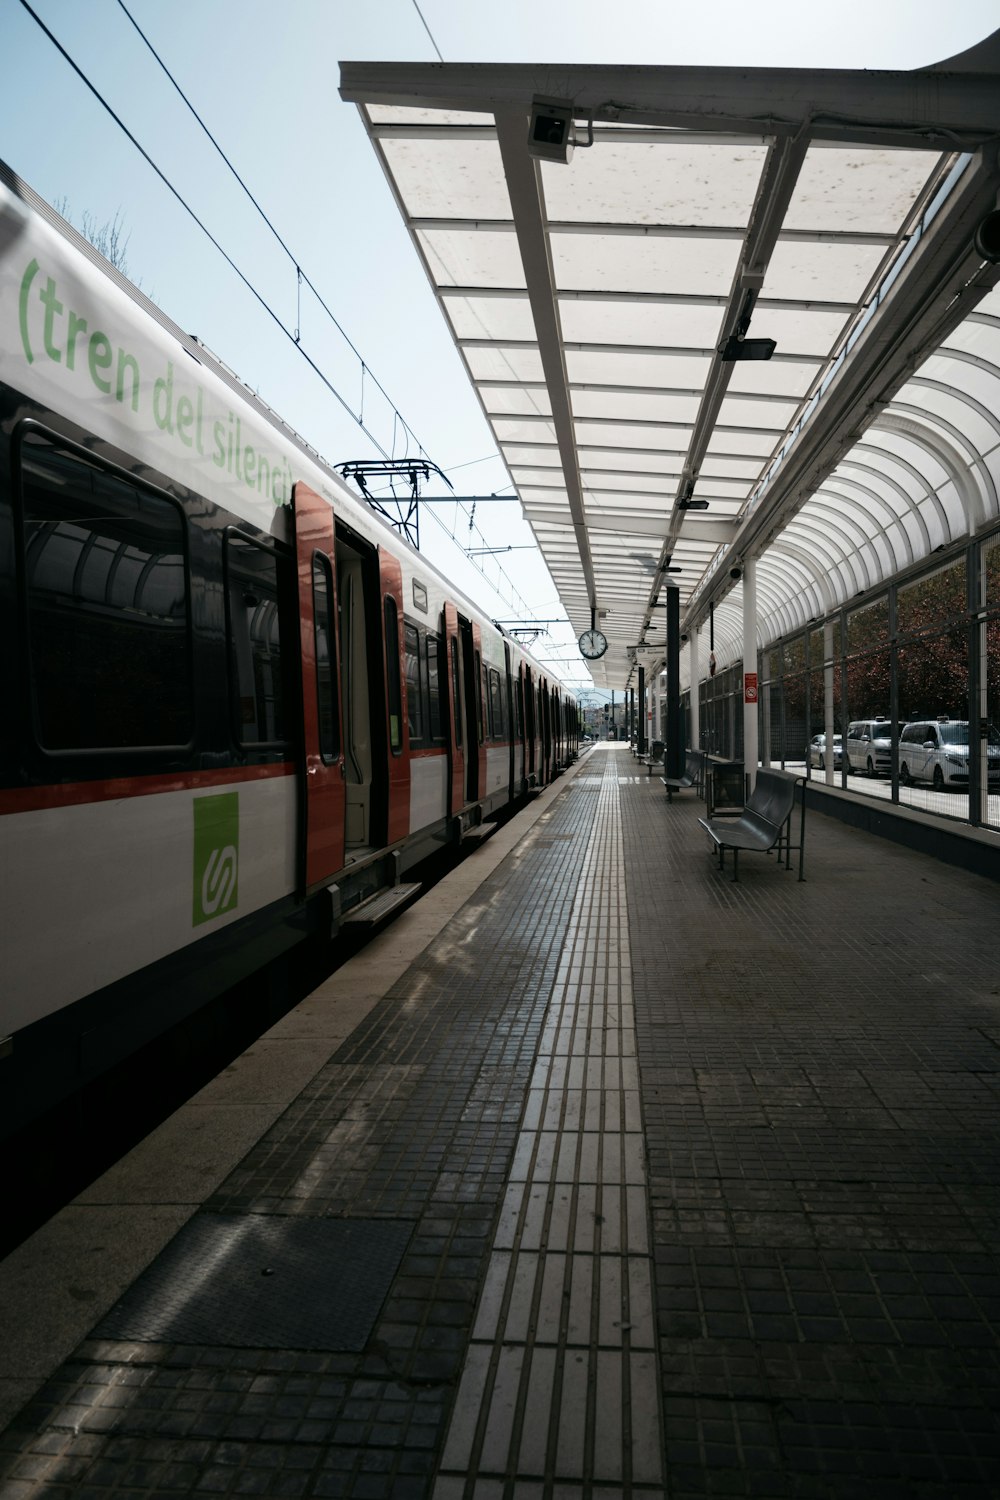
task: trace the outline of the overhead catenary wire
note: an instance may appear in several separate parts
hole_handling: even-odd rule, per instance
[[[291,330],[257,289],[112,107],[75,61],[27,0],[21,0],[22,6],[105,111],[132,144],[174,198],[215,248],[267,315],[298,351],[315,374],[365,434],[384,459],[392,457],[363,421],[364,387],[365,377],[375,385],[393,411],[393,449],[395,453],[397,424],[403,430],[404,452],[408,452],[411,438],[422,455],[426,451],[364,359],[296,257],[210,131],[122,0],[118,0],[119,6],[208,138],[295,268],[297,285],[306,284],[361,366],[362,408],[360,416],[307,351],[301,341],[301,314],[298,308],[297,326]],[[506,572],[497,564],[498,571],[507,581],[529,615],[530,609]]]
[[[350,405],[299,342],[293,330],[289,328],[252,283],[141,144],[125,123],[69,54],[27,0],[20,0],[21,4],[99,103],[140,154],[163,184],[223,258],[260,306],[299,352],[316,375],[357,423],[358,417]],[[362,425],[362,429],[383,456],[389,457],[375,436]]]
[[[297,324],[294,336],[294,343],[301,348],[301,288],[304,283],[313,294],[322,309],[359,362],[361,379],[360,411],[357,415],[341,397],[342,403],[386,458],[385,451],[364,425],[365,379],[366,375],[393,411],[392,455],[396,456],[397,426],[403,430],[403,456],[407,456],[411,437],[422,455],[427,454],[425,449],[379,380],[375,377],[358,349],[308,274],[303,270],[299,259],[286,241],[166,64],[156,48],[130,12],[124,0],[117,0],[118,5],[140,38],[267,227],[295,269],[297,289]],[[415,7],[439,59],[443,60],[425,19],[415,1]],[[517,597],[521,597],[509,576],[500,568]],[[483,459],[469,461],[472,465],[497,456],[489,455]]]

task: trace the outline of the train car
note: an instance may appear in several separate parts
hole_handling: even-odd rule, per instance
[[[373,900],[390,901],[411,867],[558,774],[577,750],[577,707],[537,663],[372,512],[304,442],[195,339],[179,330],[8,169],[0,166],[0,600],[7,661],[6,712],[0,719],[0,907],[3,923],[0,1005],[0,1132],[7,1135],[245,977],[309,942],[325,943]]]

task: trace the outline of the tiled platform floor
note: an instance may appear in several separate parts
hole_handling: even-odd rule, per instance
[[[640,1494],[945,1500],[1000,1494],[1000,986],[999,887],[817,817],[811,820],[805,885],[766,858],[746,859],[738,886],[716,872],[689,796],[671,804],[624,750],[599,748],[426,953],[393,986],[203,1206],[201,1214],[395,1221],[410,1235],[398,1272],[362,1351],[256,1348],[87,1340],[53,1374],[0,1439],[4,1500],[194,1494],[519,1500]]]

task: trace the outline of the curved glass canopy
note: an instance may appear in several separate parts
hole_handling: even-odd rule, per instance
[[[802,627],[1000,518],[1000,300],[998,267],[973,248],[975,231],[996,207],[999,184],[994,149],[998,50],[987,43],[964,57],[916,74],[714,69],[342,64],[342,97],[356,101],[569,616],[579,634],[597,611],[610,650],[590,668],[599,687],[622,688],[663,653],[645,638],[666,585],[678,587],[683,630],[698,629],[712,608],[719,663],[742,656],[742,608],[729,574],[734,561],[756,557],[759,645]],[[568,164],[537,158],[528,147],[533,99],[551,95],[556,72],[575,120],[578,148]]]

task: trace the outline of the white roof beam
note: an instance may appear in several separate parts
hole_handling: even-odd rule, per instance
[[[891,71],[719,67],[594,66],[538,64],[406,63],[341,62],[341,97],[350,102],[479,111],[512,111],[526,118],[535,94],[550,95],[558,75],[561,95],[572,99],[581,116],[591,112],[595,120],[705,131],[710,134],[794,135],[807,129],[815,136],[888,144],[936,146],[947,151],[963,144],[976,146],[996,133],[996,76],[970,67]]]
[[[551,410],[561,455],[567,495],[579,549],[580,563],[592,610],[597,608],[598,601],[583,506],[582,489],[576,455],[568,382],[561,346],[561,331],[554,295],[554,281],[544,220],[539,164],[524,149],[529,116],[521,109],[507,109],[496,113],[497,136],[512,207],[517,223],[518,242]]]

